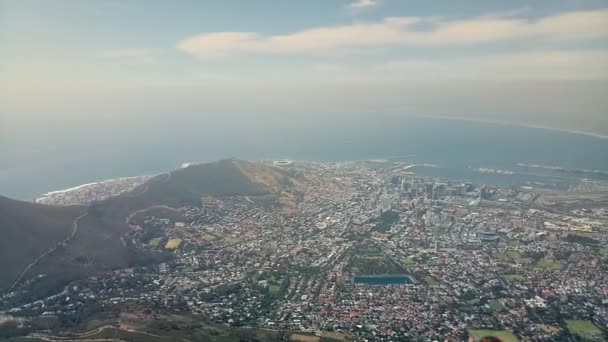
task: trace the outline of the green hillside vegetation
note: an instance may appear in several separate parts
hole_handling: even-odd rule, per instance
[[[348,266],[358,275],[377,275],[400,274],[406,273],[406,270],[400,265],[389,258],[384,256],[376,257],[369,257],[353,255]]]
[[[402,263],[407,266],[410,266],[416,264],[416,261],[414,259],[410,258],[404,258],[403,260],[402,258]]]
[[[536,265],[541,268],[545,269],[554,270],[563,270],[565,266],[564,265],[563,263],[557,260],[554,260],[546,258],[543,258],[538,261]]]
[[[514,281],[520,282],[525,280],[526,278],[524,275],[520,274],[507,274],[502,277],[506,280],[511,282]]]
[[[392,225],[397,222],[399,221],[399,214],[393,210],[389,210],[381,214],[377,224],[372,228],[372,231],[376,231],[384,233],[389,231]]]
[[[473,336],[476,341],[481,341],[485,337],[497,337],[500,341],[505,342],[519,342],[519,340],[511,331],[505,330],[498,330],[476,329],[467,330],[471,336]]]
[[[434,277],[430,275],[426,275],[424,279],[425,283],[430,286],[433,286],[438,284],[438,280]]]
[[[591,322],[584,320],[566,320],[566,325],[571,334],[577,335],[583,338],[589,339],[596,338],[603,335],[602,331]]]
[[[507,311],[507,307],[499,301],[495,300],[488,302],[488,304],[489,306],[492,311],[499,312]]]
[[[149,241],[148,244],[149,247],[155,248],[159,246],[163,239],[164,238],[160,237],[158,238],[154,238]]]

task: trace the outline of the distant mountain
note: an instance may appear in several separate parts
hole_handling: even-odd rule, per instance
[[[56,288],[75,278],[90,274],[128,266],[130,252],[121,238],[131,229],[126,221],[131,213],[156,206],[180,207],[186,205],[201,206],[201,197],[208,196],[224,197],[234,195],[275,198],[278,205],[293,211],[293,198],[287,196],[284,190],[297,182],[281,170],[264,164],[232,160],[223,160],[218,162],[192,165],[153,178],[129,192],[85,206],[56,207],[13,200],[0,196],[0,290],[9,288],[16,279],[23,281],[45,273],[38,281],[41,293],[50,288]]]
[[[170,207],[195,206],[201,206],[201,197],[208,196],[222,197],[229,196],[274,197],[279,205],[287,211],[292,210],[294,200],[289,198],[284,190],[298,183],[295,179],[287,174],[281,169],[261,163],[233,160],[223,160],[216,162],[190,165],[155,177],[131,191],[95,204],[95,211],[104,217],[111,217],[122,220],[135,211],[159,205],[165,205]]]
[[[155,177],[129,192],[103,201],[97,204],[97,208],[102,212],[104,216],[125,218],[133,211],[156,205],[165,205],[173,207],[179,207],[187,205],[200,205],[202,196],[218,196],[243,195],[253,196],[266,195],[272,192],[271,187],[254,178],[263,173],[269,173],[275,168],[267,167],[257,167],[255,163],[232,160],[222,160],[217,162],[190,165]],[[258,172],[247,172],[245,171],[258,168]]]

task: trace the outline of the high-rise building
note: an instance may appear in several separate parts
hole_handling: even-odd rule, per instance
[[[427,196],[427,198],[431,198],[434,187],[434,183],[426,183],[425,186],[425,193]]]

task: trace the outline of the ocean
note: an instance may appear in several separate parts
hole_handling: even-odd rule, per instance
[[[577,170],[596,170],[608,172],[608,139],[568,132],[503,124],[429,118],[367,118],[311,120],[304,123],[285,120],[274,123],[263,122],[252,125],[246,123],[228,122],[217,127],[209,126],[192,127],[187,125],[169,130],[151,127],[136,131],[129,139],[111,144],[87,144],[80,141],[65,140],[65,148],[58,148],[51,154],[34,155],[25,162],[21,159],[8,160],[0,170],[0,195],[27,200],[50,191],[73,187],[84,183],[121,177],[154,174],[177,168],[184,162],[214,161],[221,158],[258,159],[285,159],[313,161],[359,160],[406,156],[400,160],[416,164],[435,164],[439,168],[417,167],[416,174],[427,176],[445,177],[478,183],[510,185],[543,184],[559,187],[566,187],[581,178],[598,175],[565,173],[542,167],[529,168],[521,165],[531,164]],[[19,156],[19,146],[10,152]]]

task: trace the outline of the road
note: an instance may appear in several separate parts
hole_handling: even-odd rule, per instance
[[[126,223],[130,225],[130,221],[134,218],[133,217],[141,213],[154,209],[164,209],[182,214],[178,210],[172,207],[170,207],[166,205],[154,205],[149,207],[137,210],[132,212],[126,217],[125,222]]]
[[[28,335],[30,337],[42,339],[48,341],[52,341],[81,342],[88,341],[86,342],[95,341],[113,341],[111,342],[120,341],[124,341],[126,340],[120,337],[112,338],[104,338],[88,339],[91,337],[105,330],[112,329],[116,331],[119,330],[145,336],[155,337],[156,338],[171,339],[176,341],[191,342],[193,341],[184,338],[165,336],[150,333],[128,329],[122,329],[115,326],[109,325],[104,325],[104,326],[85,332],[68,337],[55,336],[36,333]]]
[[[9,291],[13,289],[21,280],[30,269],[39,262],[45,257],[53,252],[61,245],[70,241],[76,234],[78,230],[78,221],[85,217],[88,213],[88,211],[75,218],[72,222],[72,232],[65,238],[54,246],[43,253],[39,256],[32,262],[24,268],[24,269],[15,280],[9,288]]]

